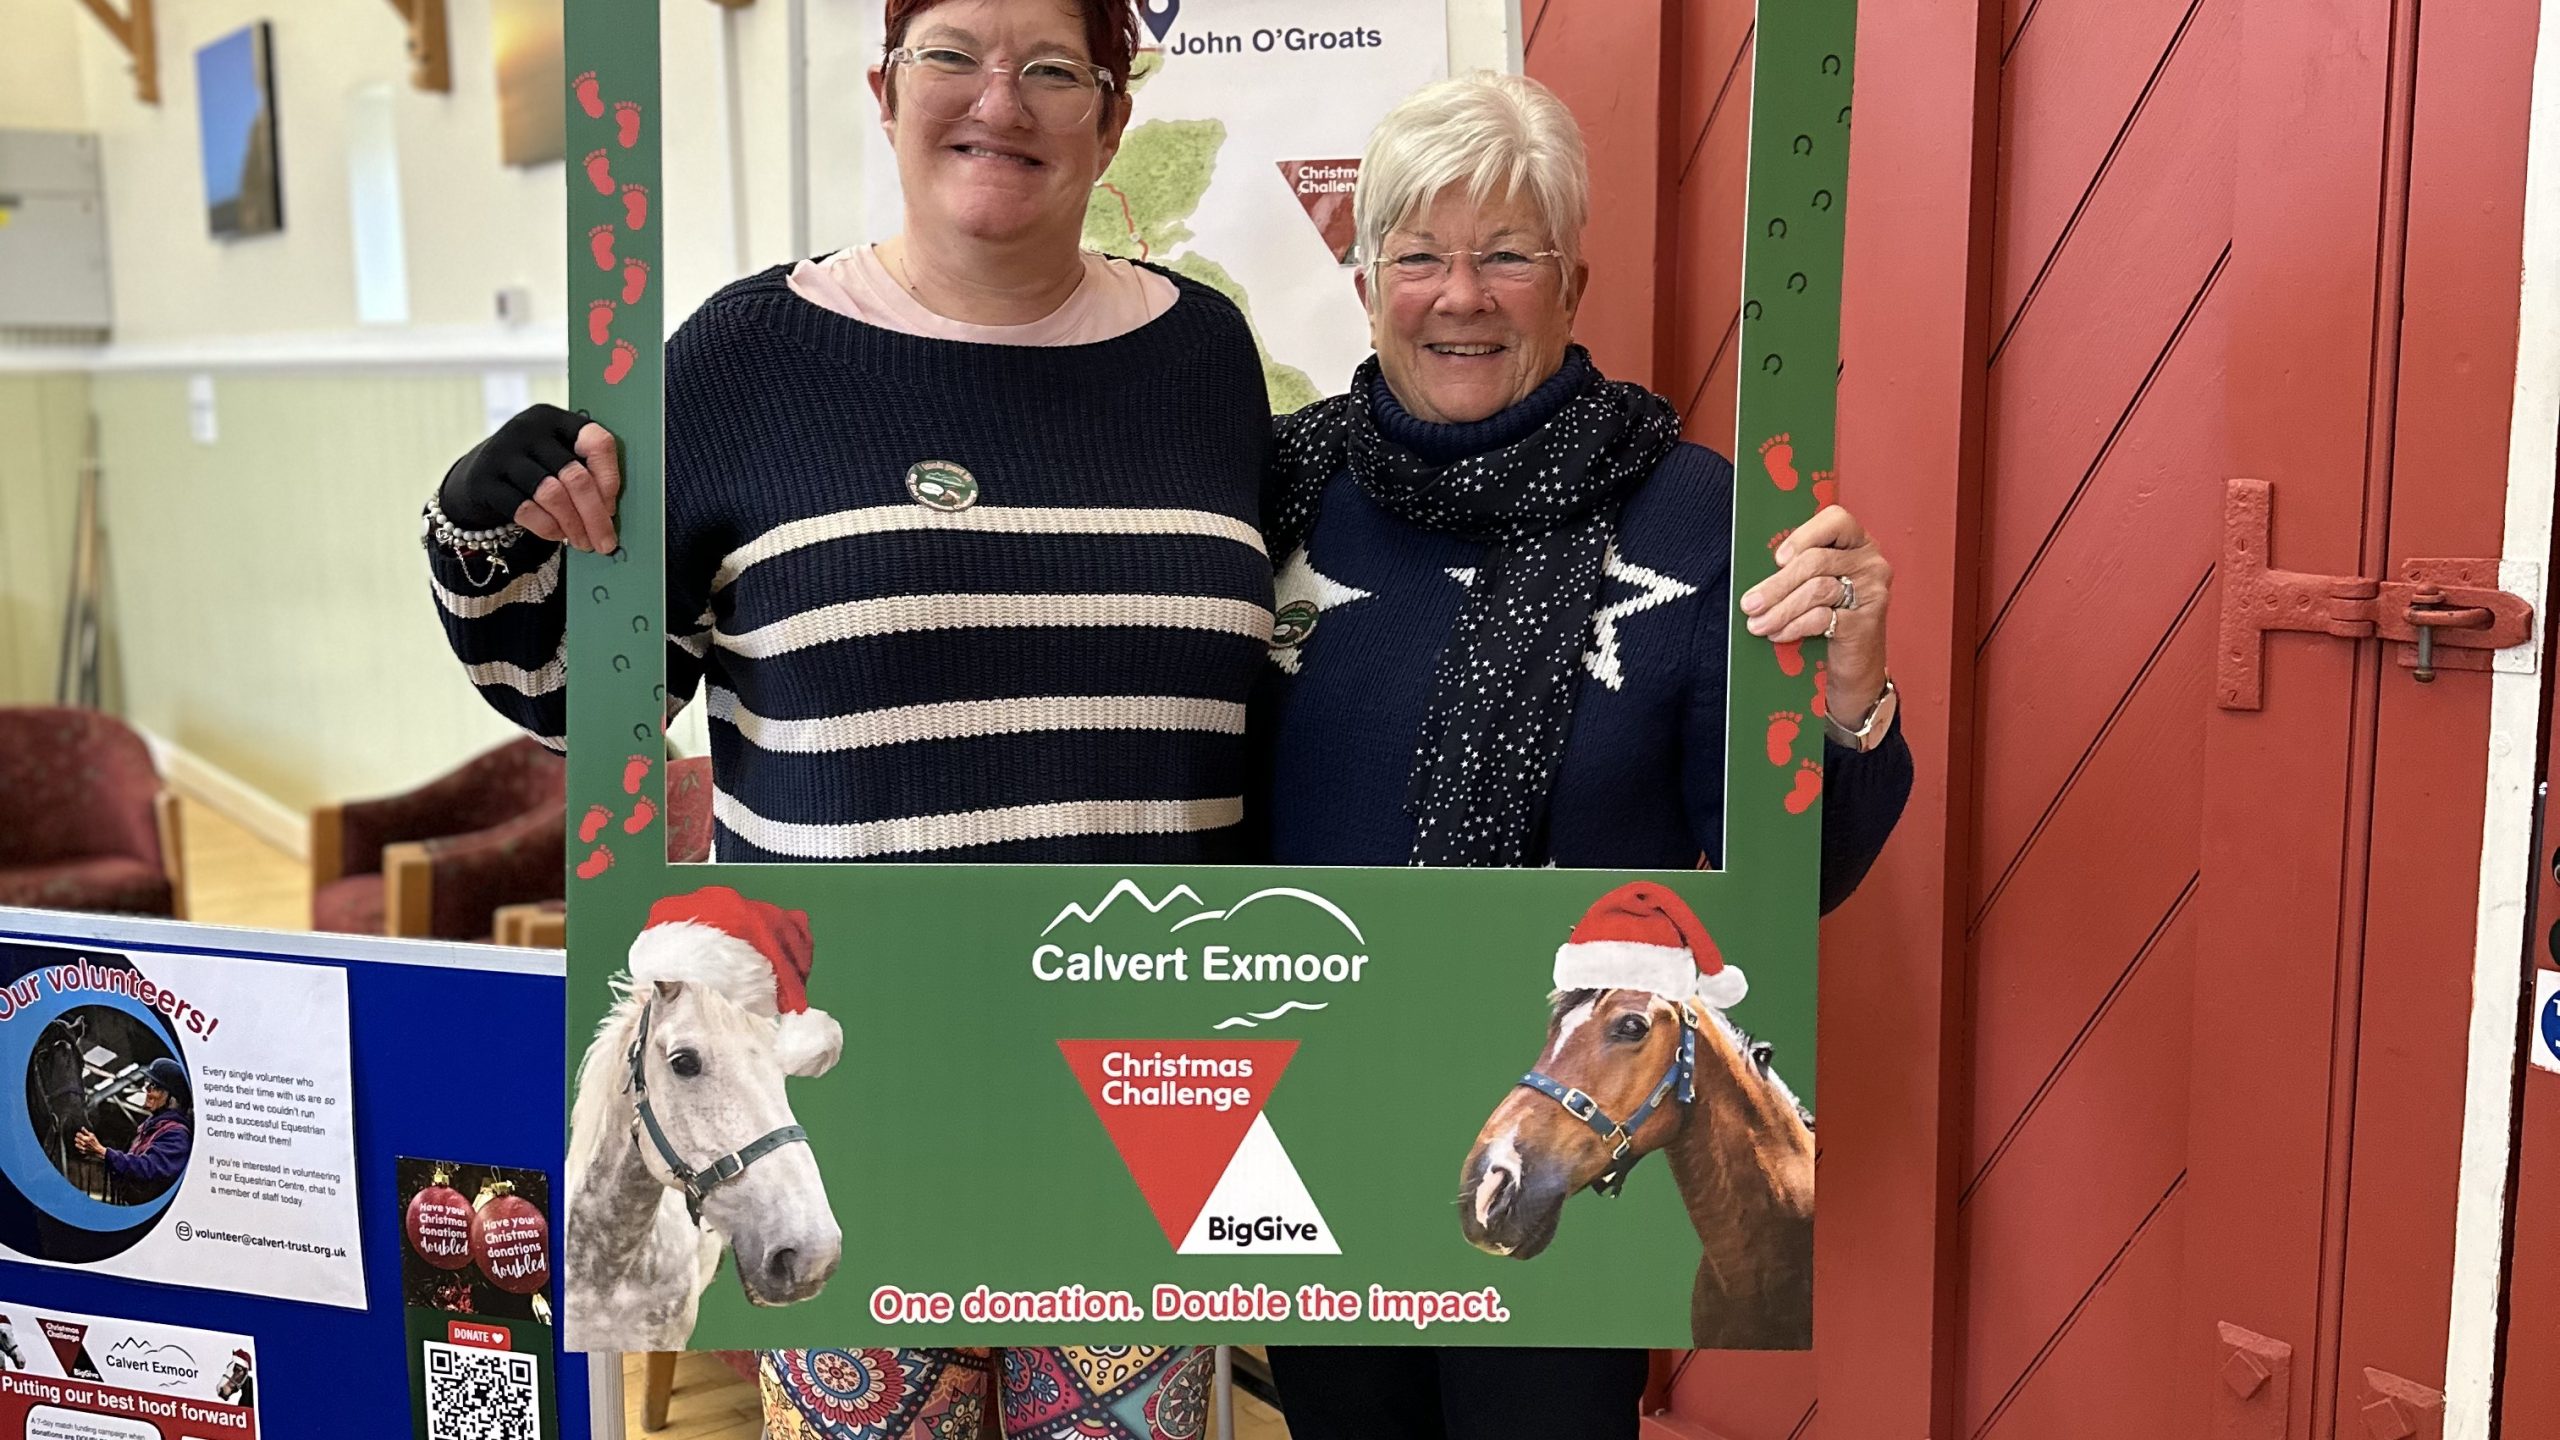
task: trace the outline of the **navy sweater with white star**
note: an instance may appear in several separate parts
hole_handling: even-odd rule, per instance
[[[1709,449],[1683,442],[1624,503],[1548,817],[1545,859],[1565,868],[1680,869],[1722,861],[1732,466]],[[1347,470],[1328,483],[1315,526],[1300,554],[1282,557],[1279,603],[1311,598],[1322,608],[1313,634],[1294,652],[1279,650],[1258,691],[1254,721],[1268,764],[1270,856],[1278,864],[1395,865],[1410,863],[1415,821],[1403,802],[1438,663],[1484,546],[1406,523],[1371,500]],[[1897,723],[1878,747],[1862,754],[1825,737],[1822,909],[1834,908],[1862,879],[1898,820],[1912,785],[1912,757]],[[1552,418],[1573,393],[1561,376],[1500,415],[1469,425],[1417,421],[1380,385],[1373,415],[1387,439],[1437,464],[1515,444]]]

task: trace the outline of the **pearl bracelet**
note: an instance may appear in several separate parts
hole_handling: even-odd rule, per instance
[[[511,569],[500,554],[527,533],[522,526],[511,522],[482,530],[465,530],[454,524],[441,510],[439,494],[432,494],[422,512],[427,538],[451,551],[462,565],[465,578],[475,585],[490,584]],[[470,576],[470,561],[475,554],[487,557],[491,568],[485,578]]]
[[[481,530],[464,530],[452,522],[441,510],[439,494],[431,494],[424,511],[431,539],[452,549],[494,553],[511,545],[526,533],[522,526],[511,522]]]

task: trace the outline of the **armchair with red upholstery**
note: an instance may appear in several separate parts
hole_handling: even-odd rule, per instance
[[[561,897],[566,846],[562,758],[527,737],[481,754],[455,770],[405,794],[321,808],[311,816],[314,929],[460,940],[488,940],[500,907]]]
[[[141,737],[111,716],[82,708],[0,706],[0,905],[184,917],[175,799],[163,786]]]

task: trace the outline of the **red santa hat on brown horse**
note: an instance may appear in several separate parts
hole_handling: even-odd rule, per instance
[[[1690,907],[1674,892],[1654,882],[1634,882],[1612,891],[1594,904],[1557,953],[1553,979],[1558,990],[1631,989],[1655,993],[1678,1002],[1694,998],[1718,1010],[1730,1009],[1744,998],[1748,987],[1741,969],[1724,963],[1719,948]]]
[[[788,1073],[809,1078],[826,1073],[842,1054],[843,1032],[834,1018],[808,1004],[807,985],[813,962],[813,946],[807,913],[747,898],[728,886],[712,886],[657,901],[629,953],[629,972],[636,983],[680,982],[708,985],[749,1013],[775,1021],[777,1056]]]

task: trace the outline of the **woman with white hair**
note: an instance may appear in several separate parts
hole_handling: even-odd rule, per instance
[[[1267,818],[1273,864],[1686,868],[1722,862],[1733,469],[1725,459],[1683,439],[1674,406],[1638,386],[1605,380],[1570,335],[1589,270],[1579,257],[1589,186],[1583,141],[1569,111],[1535,80],[1479,74],[1427,86],[1384,119],[1369,142],[1353,204],[1374,346],[1345,394],[1283,418],[1266,534],[1279,571],[1273,659],[1252,720],[1271,759]],[[1487,1440],[1523,1436],[1634,1437],[1647,1365],[1643,1351],[1275,1347],[1271,1356],[1293,1440]],[[1828,637],[1822,908],[1831,909],[1860,881],[1898,820],[1913,774],[1885,661],[1890,566],[1851,514],[1833,505],[1778,545],[1779,571],[1740,597],[1749,633],[1776,646]]]

